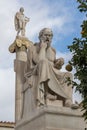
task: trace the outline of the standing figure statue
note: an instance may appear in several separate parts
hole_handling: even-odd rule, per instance
[[[35,105],[38,106],[47,105],[47,100],[52,100],[50,101],[57,100],[62,100],[64,106],[68,106],[71,107],[72,101],[72,85],[69,86],[68,87],[66,82],[67,78],[73,79],[72,78],[72,74],[68,72],[61,72],[60,69],[61,69],[63,64],[64,64],[64,59],[62,58],[56,59],[56,53],[55,49],[51,46],[52,38],[53,38],[53,34],[52,30],[48,28],[45,28],[41,30],[39,34],[39,42],[34,44],[31,49],[29,46],[27,54],[27,60],[25,70],[25,75],[26,81],[23,88],[24,98],[24,105],[23,110],[24,115],[28,115],[26,114],[26,110],[28,114],[29,109],[31,112],[35,106]]]
[[[24,15],[24,8],[22,6],[19,11],[19,12],[16,13],[14,21],[15,25],[15,29],[17,32],[17,37],[21,31],[21,36],[25,36],[25,28],[28,21],[29,23],[29,18]]]

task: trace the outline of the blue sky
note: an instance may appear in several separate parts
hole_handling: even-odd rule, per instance
[[[13,54],[9,53],[8,48],[12,43],[15,39],[16,33],[14,26],[14,17],[15,13],[20,10],[19,9],[20,7],[24,7],[25,11],[25,15],[30,18],[30,22],[27,24],[26,31],[26,35],[31,41],[36,42],[38,41],[38,34],[41,29],[45,27],[47,27],[52,28],[54,36],[52,46],[56,49],[57,53],[57,57],[63,57],[65,60],[65,64],[67,64],[69,59],[71,58],[71,54],[67,48],[68,45],[72,44],[73,38],[76,37],[80,37],[80,32],[81,30],[80,25],[83,20],[85,17],[79,12],[77,8],[78,4],[77,5],[76,0],[2,0],[4,1],[0,1],[0,30],[1,28],[0,35],[1,46],[0,57],[0,80],[1,78],[0,85],[0,120],[7,121],[14,121],[14,105],[15,93],[14,95],[15,89],[15,75],[14,71],[13,64],[15,58],[15,54]],[[76,100],[80,100],[77,96],[77,95],[73,97],[78,99]],[[64,71],[64,66],[63,69]]]

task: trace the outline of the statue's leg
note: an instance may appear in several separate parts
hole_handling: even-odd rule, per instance
[[[24,36],[25,36],[25,29],[22,29],[21,31],[21,35]]]
[[[43,104],[44,105],[48,103],[46,103],[47,91],[47,84],[46,84],[50,78],[50,75],[48,61],[46,60],[40,60],[39,64],[38,65],[38,73],[37,71],[38,75],[38,80],[37,91],[38,89],[37,93],[37,97],[39,104]]]
[[[70,99],[66,99],[65,102],[65,106],[67,107],[71,107],[72,103],[72,100]]]
[[[64,73],[63,84],[63,88],[65,92],[66,93],[68,98],[66,99],[65,97],[65,101],[64,106],[69,107],[71,107],[72,103],[72,95],[73,93],[72,84],[69,84],[68,86],[68,78],[72,81],[73,78],[71,73],[67,72]]]
[[[25,21],[23,21],[22,24],[21,35],[24,36],[25,36]]]
[[[50,78],[50,75],[49,64],[47,60],[41,60],[38,65],[38,71],[39,79],[39,83],[43,83],[47,82]]]
[[[44,99],[44,84],[42,82],[41,85],[40,83],[38,87],[37,90],[38,88],[37,95],[37,106],[43,106],[45,104]]]

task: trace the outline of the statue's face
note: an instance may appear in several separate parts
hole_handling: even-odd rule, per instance
[[[53,38],[52,33],[52,32],[48,30],[45,30],[42,35],[41,37],[45,43],[47,43],[48,48],[49,47],[52,41],[52,36]]]

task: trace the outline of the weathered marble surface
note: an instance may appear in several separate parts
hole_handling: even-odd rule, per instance
[[[30,115],[31,111],[32,110],[47,104],[48,101],[46,100],[51,100],[51,104],[55,104],[54,101],[57,102],[60,100],[62,101],[62,106],[66,106],[71,107],[72,103],[72,85],[68,86],[66,81],[68,77],[69,78],[72,80],[72,74],[68,72],[61,72],[62,65],[64,64],[64,59],[62,58],[56,59],[56,53],[55,49],[51,46],[53,35],[53,34],[52,30],[48,28],[45,28],[41,30],[39,34],[39,42],[35,44],[31,47],[31,46],[28,47],[27,58],[27,60],[24,72],[25,72],[24,77],[25,75],[26,82],[25,82],[23,87],[24,101],[23,113],[23,117],[26,117],[26,115]]]
[[[26,53],[26,50],[28,47],[33,45],[33,44],[28,38],[19,36],[16,36],[15,40],[14,41],[9,47],[9,51],[12,53],[20,51],[25,51]]]
[[[76,110],[72,110],[71,108],[63,107],[57,107],[47,106],[49,107],[44,107],[37,109],[39,110],[33,111],[32,112],[30,116],[27,116],[27,119],[23,119],[17,123],[16,128],[16,130],[85,130],[83,129],[87,126],[86,125],[83,118],[82,119],[82,114],[80,109]]]

